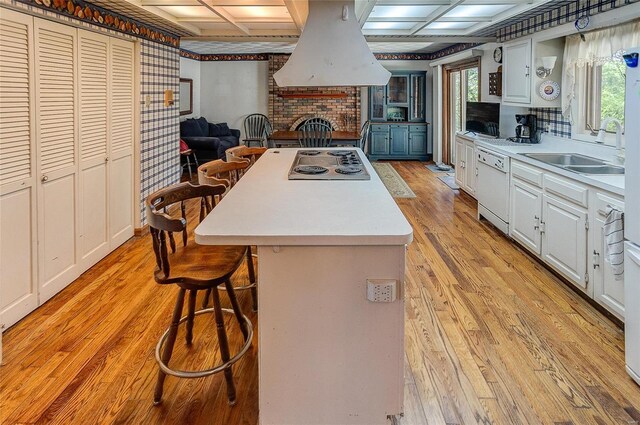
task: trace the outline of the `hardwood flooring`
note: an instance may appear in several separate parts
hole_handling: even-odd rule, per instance
[[[625,373],[623,332],[559,280],[490,227],[476,221],[476,201],[450,190],[419,162],[392,163],[418,197],[396,200],[414,228],[414,242],[408,249],[406,309],[406,383],[405,416],[397,422],[403,425],[444,424],[631,424],[640,422],[640,389]],[[4,365],[0,369],[0,424],[54,423],[59,424],[258,424],[257,337],[249,353],[233,368],[239,402],[234,407],[227,406],[224,379],[220,375],[194,380],[167,377],[163,404],[157,408],[151,404],[157,368],[153,355],[155,344],[169,322],[177,289],[155,284],[152,277],[154,262],[148,236],[132,239],[27,318],[4,333]],[[180,333],[172,363],[186,368],[217,361],[213,318],[198,315],[194,331],[194,345],[188,350],[184,343],[184,333]],[[238,295],[249,318],[258,326],[258,316],[250,311],[250,295],[246,290]],[[229,332],[231,346],[238,348],[242,340],[237,326]],[[234,280],[239,284],[247,280],[245,266]]]

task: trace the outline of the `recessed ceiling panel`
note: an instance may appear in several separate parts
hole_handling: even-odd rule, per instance
[[[414,22],[366,22],[362,29],[367,30],[407,30],[412,28],[417,24]]]
[[[241,19],[244,18],[261,18],[267,20],[275,18],[280,19],[286,18],[291,19],[289,12],[285,6],[225,6],[224,9],[235,18]]]
[[[471,27],[477,24],[477,22],[437,22],[437,21],[428,25],[425,29],[438,30],[449,30],[466,29]]]
[[[217,15],[206,7],[202,6],[159,6],[158,8],[178,18],[219,18]]]
[[[370,17],[379,18],[395,18],[393,17],[402,18],[424,18],[428,16],[433,12],[438,9],[438,6],[420,5],[403,5],[399,6],[375,6],[371,12]]]
[[[445,15],[445,17],[458,18],[488,17],[493,17],[513,7],[513,5],[459,5]]]

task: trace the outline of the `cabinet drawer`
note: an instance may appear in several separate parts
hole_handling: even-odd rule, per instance
[[[588,205],[588,191],[587,187],[578,184],[572,181],[554,175],[544,174],[544,184],[546,193],[551,193],[560,198],[576,203],[576,204],[586,208]]]
[[[512,162],[511,171],[513,176],[530,183],[535,185],[538,187],[542,187],[543,181],[543,172],[533,167],[514,161]]]
[[[409,127],[409,131],[412,132],[426,132],[427,127],[425,126],[427,125],[410,125]]]
[[[373,124],[375,125],[371,125],[371,131],[376,132],[386,132],[389,130],[389,126],[387,125],[377,125]]]
[[[604,220],[606,218],[608,209],[611,207],[619,210],[624,212],[624,200],[617,197],[613,197],[602,193],[596,193],[595,200],[592,200],[596,214]]]

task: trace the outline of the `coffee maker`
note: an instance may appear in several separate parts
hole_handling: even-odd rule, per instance
[[[540,143],[541,135],[542,131],[537,127],[537,116],[530,114],[525,115],[517,114],[515,115],[517,124],[516,129],[516,137],[514,141],[521,143],[531,144]]]

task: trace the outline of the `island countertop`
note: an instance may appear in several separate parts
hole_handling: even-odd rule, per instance
[[[298,246],[313,245],[317,246],[346,245],[404,245],[412,242],[413,232],[410,225],[362,151],[358,150],[371,179],[362,181],[288,180],[288,173],[298,149],[293,148],[269,149],[248,171],[195,230],[196,243],[212,245],[289,245]]]

